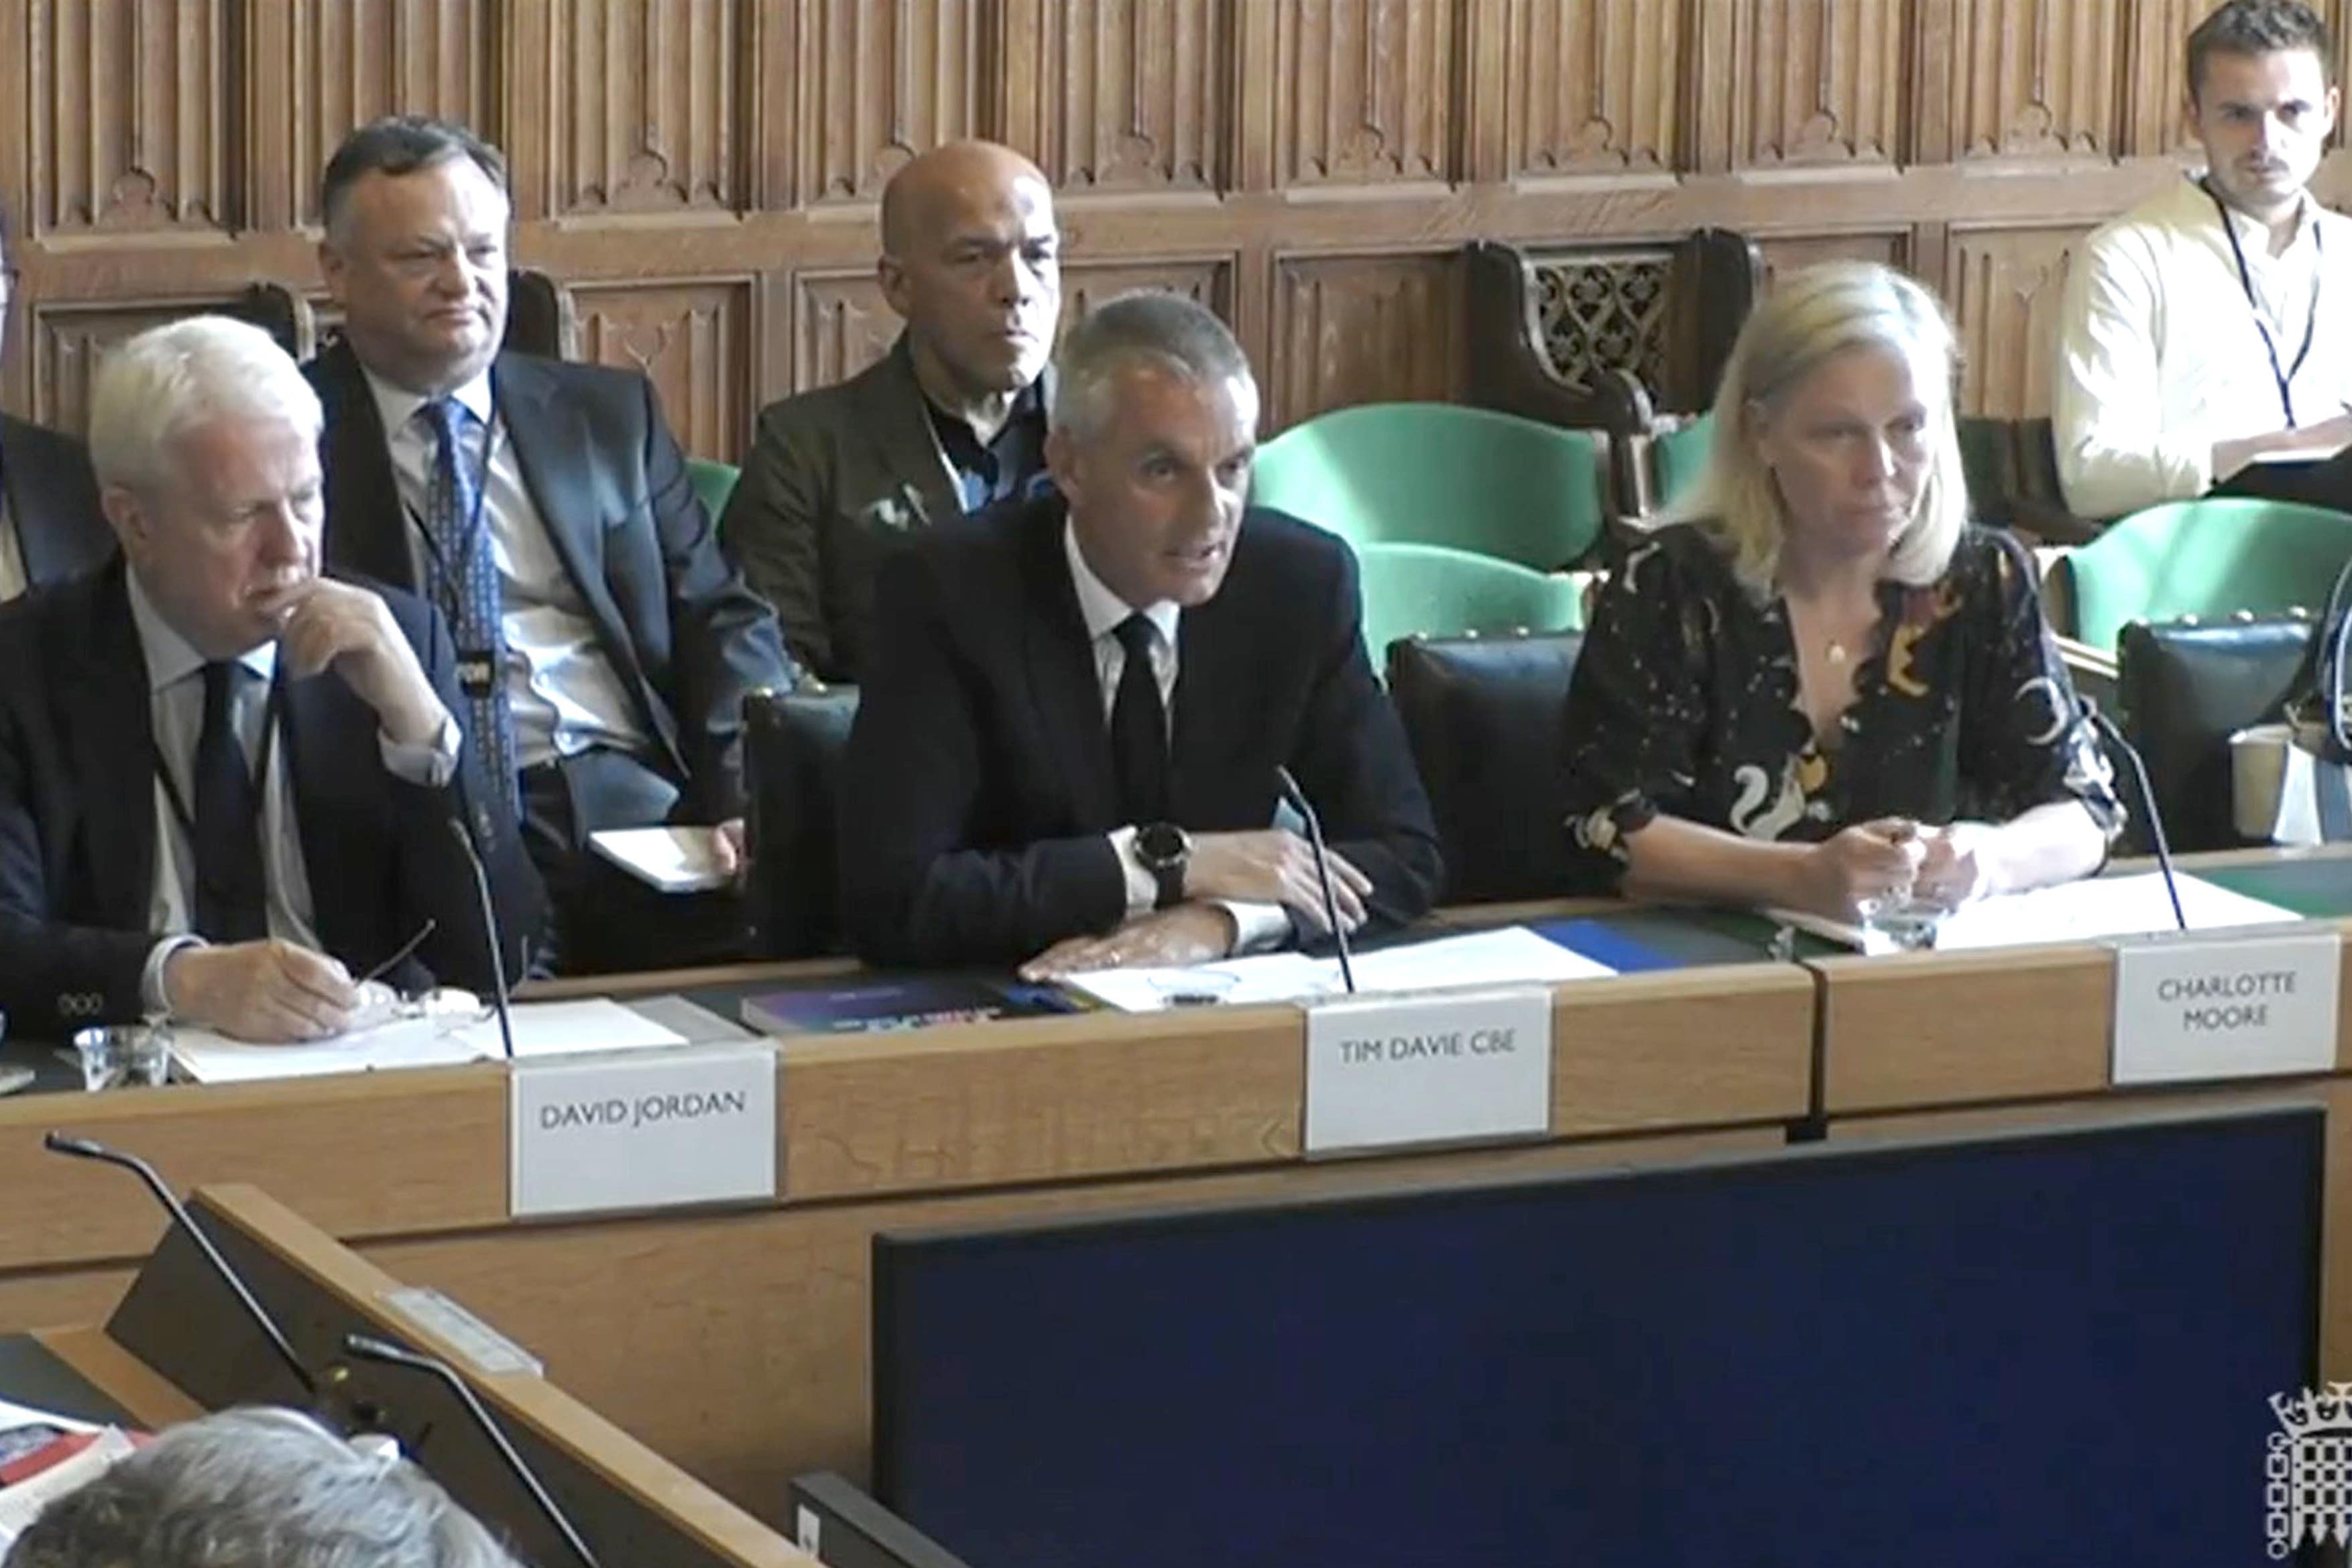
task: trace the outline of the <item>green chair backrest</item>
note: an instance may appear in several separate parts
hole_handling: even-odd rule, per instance
[[[2113,650],[2128,622],[2224,617],[2241,610],[2270,615],[2301,605],[2317,612],[2343,563],[2352,557],[2352,515],[2290,502],[2239,497],[2210,497],[2159,505],[2120,518],[2093,541],[2061,559],[2053,570],[2064,578],[2054,597],[2072,597],[2072,635],[2094,647]]]
[[[1359,547],[1365,643],[1375,672],[1385,670],[1387,648],[1392,642],[1418,634],[1430,636],[1579,630],[1582,625],[1581,586],[1572,579],[1538,572],[1514,563],[1440,546],[1399,542],[1375,542]]]
[[[687,462],[689,482],[715,527],[740,477],[740,469],[733,465],[709,459],[688,457]]]
[[[1675,429],[1653,437],[1649,444],[1651,494],[1654,509],[1662,510],[1682,497],[1703,472],[1713,436],[1715,414],[1710,411]]]
[[[1546,570],[1570,565],[1596,544],[1601,525],[1600,444],[1592,434],[1486,410],[1441,403],[1387,403],[1335,410],[1288,430],[1258,449],[1251,499],[1313,522],[1356,544],[1407,542],[1440,545]]]

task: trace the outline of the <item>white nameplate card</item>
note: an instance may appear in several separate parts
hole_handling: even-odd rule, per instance
[[[2325,927],[2291,933],[2158,938],[2124,943],[2117,947],[2112,1081],[2119,1085],[2325,1071],[2336,1066],[2342,950],[2341,936]]]
[[[1451,1143],[1544,1135],[1550,1128],[1552,998],[1548,987],[1357,998],[1323,1003],[1307,1009],[1304,1145],[1309,1155],[1431,1143]]]
[[[772,1198],[776,1191],[776,1054],[762,1041],[516,1064],[510,1074],[510,1212],[518,1218]]]

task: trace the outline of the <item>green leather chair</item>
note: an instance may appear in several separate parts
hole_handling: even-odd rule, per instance
[[[711,459],[688,457],[687,461],[689,482],[715,527],[740,477],[740,468]]]
[[[2299,606],[2317,611],[2344,562],[2352,557],[2352,516],[2294,503],[2241,497],[2211,497],[2167,503],[2128,515],[2055,563],[2051,601],[2073,608],[2060,630],[2094,647],[2113,651],[2128,622],[2227,617],[2242,611],[2268,616]]]
[[[1684,496],[1703,472],[1713,439],[1716,415],[1710,411],[1673,430],[1651,437],[1649,444],[1650,496],[1653,511],[1662,511]]]
[[[1258,449],[1251,499],[1316,523],[1357,545],[1403,542],[1442,546],[1545,571],[1574,564],[1596,544],[1602,524],[1601,444],[1594,434],[1482,409],[1439,403],[1386,403],[1336,410],[1293,427]]]
[[[1375,670],[1385,669],[1390,644],[1412,636],[1453,637],[1469,634],[1552,632],[1582,629],[1581,585],[1572,579],[1538,572],[1514,563],[1440,546],[1403,542],[1375,542],[1359,547],[1365,643]]]

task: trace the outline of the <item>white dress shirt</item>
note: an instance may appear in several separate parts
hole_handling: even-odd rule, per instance
[[[131,611],[148,673],[151,732],[156,757],[170,772],[171,786],[190,812],[195,810],[194,759],[203,727],[205,658],[160,615],[134,570],[126,573]],[[281,735],[268,746],[268,776],[262,780],[259,838],[263,864],[268,936],[316,950],[315,910]],[[163,1010],[162,968],[173,952],[204,942],[192,927],[195,851],[162,778],[152,784],[155,827],[154,878],[149,906],[149,930],[162,935],[142,969],[142,999],[148,1011]],[[274,641],[250,649],[237,660],[247,672],[234,695],[235,723],[248,769],[260,757],[278,649]],[[379,730],[380,754],[385,769],[404,781],[429,788],[442,788],[456,774],[461,731],[446,714],[435,740],[423,745],[398,744]]]
[[[474,413],[471,449],[459,456],[473,473],[485,475],[483,508],[501,582],[508,692],[519,768],[526,768],[603,745],[645,755],[655,748],[638,721],[625,688],[598,643],[594,626],[529,491],[503,423],[497,415],[488,371],[450,394]],[[423,411],[429,399],[391,385],[370,371],[365,373],[386,433],[388,453],[404,508],[410,515],[409,549],[418,583],[432,584],[432,549],[425,533],[437,438]]]
[[[1101,581],[1083,559],[1073,526],[1066,522],[1063,542],[1082,617],[1091,643],[1107,727],[1126,667],[1127,651],[1116,630],[1138,611]],[[1172,727],[1174,692],[1179,674],[1178,632],[1181,607],[1167,600],[1140,609],[1153,632],[1149,649],[1165,716]],[[1235,954],[1276,946],[1290,934],[1288,916],[1281,904],[1221,899],[1213,901],[1232,915],[1236,926]],[[1152,911],[1158,900],[1158,879],[1139,862],[1133,845],[1139,824],[1127,824],[1108,835],[1124,873],[1129,919]]]
[[[2214,483],[2210,453],[2215,443],[2268,434],[2289,425],[2264,329],[2288,385],[2296,426],[2319,423],[2352,406],[2352,220],[2326,210],[2305,193],[2295,235],[2277,257],[2263,224],[2217,203],[2193,177],[2184,177],[2090,235],[2067,277],[2052,412],[2060,476],[2070,507],[2084,516],[2105,517],[2206,492]],[[2252,300],[2239,273],[2238,253],[2243,256]],[[2294,367],[2308,330],[2309,349]]]
[[[4,497],[0,497],[0,602],[11,601],[22,595],[29,586],[16,521]]]

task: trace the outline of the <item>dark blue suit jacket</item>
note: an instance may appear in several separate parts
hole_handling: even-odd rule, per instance
[[[40,587],[99,567],[114,552],[116,542],[110,525],[104,518],[86,446],[72,436],[5,415],[0,415],[0,487],[5,487],[8,514],[16,531],[27,584]]]
[[[883,566],[877,592],[878,628],[844,767],[840,844],[845,924],[858,952],[872,961],[919,964],[1021,961],[1064,937],[1113,927],[1126,911],[1125,878],[1106,835],[1121,823],[1100,686],[1061,540],[1066,507],[1053,496],[1003,504],[961,525],[929,531]],[[1355,559],[1337,538],[1276,511],[1250,509],[1219,594],[1179,621],[1179,675],[1172,702],[1171,799],[1173,820],[1193,832],[1265,829],[1275,820],[1277,765],[1287,765],[1321,814],[1329,843],[1371,879],[1370,913],[1379,924],[1409,922],[1429,907],[1441,876],[1431,811],[1395,712],[1373,678],[1361,639]]]
[[[13,1030],[47,1038],[88,1023],[136,1020],[142,1015],[141,974],[155,938],[148,925],[156,856],[152,726],[146,667],[131,612],[121,559],[0,608],[0,1001]],[[331,671],[286,684],[281,734],[320,945],[358,975],[389,957],[430,917],[438,924],[418,955],[430,976],[487,993],[492,978],[470,870],[450,830],[451,791],[404,784],[382,768],[377,715]],[[447,707],[457,712],[454,651],[436,612],[412,595],[381,590]],[[414,986],[424,973],[395,976]]]
[[[633,700],[638,721],[660,751],[646,760],[681,789],[676,821],[710,822],[742,814],[741,700],[757,688],[788,689],[793,682],[772,610],[749,591],[718,549],[711,522],[693,492],[680,450],[662,418],[649,382],[638,373],[507,352],[492,366],[493,391],[525,482],[597,632],[599,646]],[[324,404],[328,568],[421,592],[381,418],[355,353],[339,341],[305,367]]]

